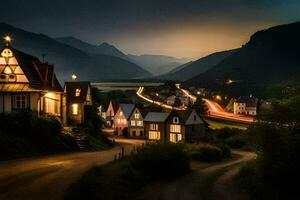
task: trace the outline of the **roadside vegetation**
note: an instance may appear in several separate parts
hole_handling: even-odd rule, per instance
[[[256,160],[246,165],[241,169],[237,179],[239,182],[243,191],[247,192],[255,199],[276,199],[297,199],[299,196],[299,190],[297,184],[300,177],[300,171],[299,173],[300,163],[299,155],[300,149],[300,96],[296,96],[273,103],[271,109],[264,112],[259,116],[258,115],[259,123],[252,129],[253,139],[253,143],[256,144],[256,150],[258,157]]]
[[[60,123],[56,118],[48,116],[38,116],[36,112],[25,111],[23,112],[14,113],[8,114],[0,114],[0,120],[2,125],[0,127],[0,160],[4,160],[22,157],[40,155],[56,153],[61,152],[65,152],[78,150],[77,144],[74,139],[70,135],[62,134],[62,127]]]
[[[103,166],[94,168],[88,172],[75,184],[71,187],[65,199],[102,199],[108,200],[117,199],[134,199],[141,188],[155,181],[172,179],[190,172],[190,158],[183,145],[173,144],[167,144],[157,143],[155,144],[148,144],[142,148],[138,149],[125,159],[113,162]]]

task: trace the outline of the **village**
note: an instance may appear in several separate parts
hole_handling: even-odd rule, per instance
[[[157,87],[153,87],[139,88],[136,93],[140,101],[136,103],[115,102],[114,100],[110,100],[108,106],[100,105],[98,108],[98,113],[105,122],[103,129],[106,134],[111,137],[121,136],[129,138],[134,138],[175,143],[180,142],[187,142],[191,143],[201,141],[201,138],[206,136],[207,124],[203,117],[213,117],[225,120],[236,120],[248,123],[253,121],[253,116],[257,115],[258,100],[252,96],[246,97],[240,97],[235,100],[233,104],[233,113],[226,112],[214,101],[205,99],[208,108],[207,113],[199,113],[193,106],[197,98],[214,98],[221,100],[219,95],[211,96],[207,90],[203,89],[192,88],[194,95],[186,90],[180,88],[180,84],[176,84],[172,82],[168,82]],[[1,51],[0,64],[0,86],[1,104],[0,113],[7,113],[31,109],[41,115],[51,115],[59,118],[62,124],[69,129],[76,126],[84,123],[86,110],[89,107],[93,106],[92,84],[88,81],[78,81],[75,74],[72,75],[72,81],[65,82],[64,87],[61,87],[56,75],[54,65],[42,62],[36,58],[13,48],[11,45],[11,38],[8,36],[4,38],[5,45]],[[263,101],[259,107],[267,108],[271,105],[268,101]]]

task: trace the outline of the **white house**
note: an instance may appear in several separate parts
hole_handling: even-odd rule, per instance
[[[239,97],[234,103],[234,114],[250,115],[254,115],[253,116],[257,114],[257,105],[258,101],[257,98],[255,98],[251,96],[246,96],[244,97]]]
[[[64,121],[66,119],[64,101],[64,94],[61,86],[54,72],[54,66],[47,63],[40,62],[37,58],[22,52],[11,47],[10,40],[7,39],[5,46],[0,51],[0,113],[8,113],[23,110],[31,110],[36,111],[40,114],[44,114],[56,116],[60,118]]]

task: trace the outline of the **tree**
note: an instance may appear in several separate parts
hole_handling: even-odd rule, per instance
[[[182,104],[181,100],[177,97],[176,97],[174,101],[174,106],[176,107],[180,107]]]
[[[196,110],[199,115],[203,115],[202,116],[207,114],[208,110],[208,109],[205,103],[202,99],[203,98],[197,98],[196,102],[192,105],[192,108]]]

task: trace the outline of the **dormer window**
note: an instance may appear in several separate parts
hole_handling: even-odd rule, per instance
[[[81,89],[76,89],[75,96],[78,97],[79,97],[81,93]]]
[[[173,123],[177,123],[175,124],[179,123],[179,118],[177,117],[173,117]]]

